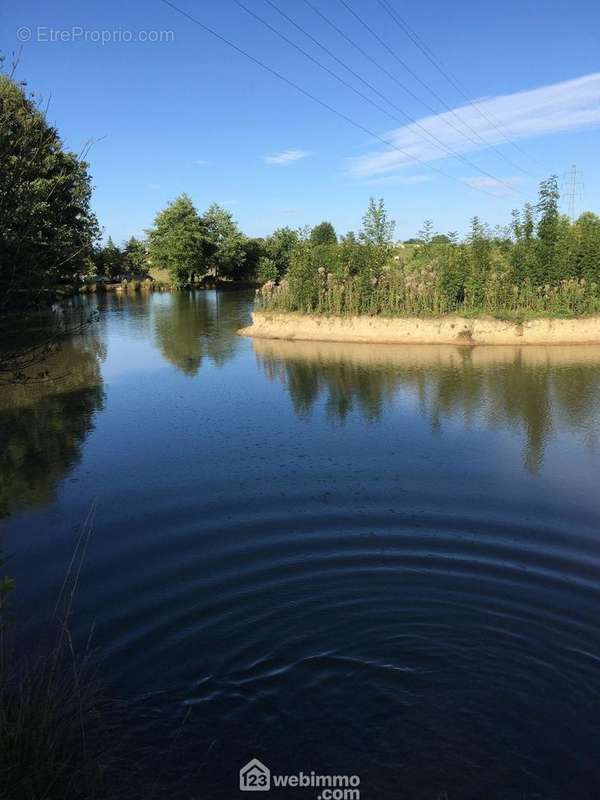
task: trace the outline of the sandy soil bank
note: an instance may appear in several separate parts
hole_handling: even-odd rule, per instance
[[[457,316],[430,318],[337,317],[330,316],[274,313],[257,311],[252,314],[253,324],[238,331],[239,335],[270,339],[392,344],[512,345],[587,344],[593,343],[600,344],[600,316],[588,317],[577,319],[541,319],[518,323],[488,318],[469,319]]]

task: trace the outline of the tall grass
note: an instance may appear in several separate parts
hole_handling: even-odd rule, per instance
[[[101,717],[101,694],[89,643],[82,655],[75,652],[69,625],[74,599],[93,525],[94,512],[92,508],[81,530],[62,586],[53,617],[52,635],[47,642],[40,644],[36,654],[27,658],[18,657],[9,624],[0,635],[0,800],[93,800],[104,796],[103,766],[106,750],[100,745],[101,737],[96,735]]]
[[[97,653],[91,649],[91,634],[82,652],[74,646],[70,625],[76,594],[93,528],[95,503],[81,528],[50,620],[48,637],[39,643],[35,653],[28,657],[19,657],[14,635],[19,623],[18,613],[11,617],[8,600],[13,587],[12,580],[0,581],[0,800],[159,800],[176,794],[172,766],[178,760],[180,742],[189,716],[190,709],[175,729],[167,728],[159,713],[148,707],[145,696],[127,701],[108,698],[101,681]],[[196,765],[185,764],[177,773],[181,779],[189,778]],[[152,730],[152,744],[138,740],[141,723],[145,736]],[[206,754],[198,748],[199,764]]]
[[[333,279],[322,281],[315,290],[310,287],[292,287],[286,279],[277,285],[270,282],[257,292],[257,309],[276,312],[294,312],[345,316],[366,315],[434,317],[447,314],[470,315],[484,314],[504,318],[551,316],[581,316],[600,312],[600,294],[595,286],[589,286],[584,279],[566,279],[557,284],[534,287],[529,284],[518,285],[505,282],[499,277],[493,277],[483,285],[481,294],[466,290],[462,295],[453,297],[444,292],[436,275],[428,271],[409,275],[394,273],[384,275],[367,286],[356,276],[341,281]]]

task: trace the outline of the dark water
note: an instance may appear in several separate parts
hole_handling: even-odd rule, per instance
[[[249,318],[251,295],[208,293],[99,298],[101,321],[54,356],[53,369],[65,376],[59,384],[0,392],[0,505],[5,513],[2,545],[18,583],[16,610],[22,638],[33,643],[40,634],[43,609],[53,605],[78,532],[94,498],[98,498],[94,531],[77,596],[74,629],[81,642],[92,627],[111,691],[128,702],[130,744],[148,774],[160,773],[169,797],[238,798],[238,769],[254,756],[279,773],[358,774],[362,798],[598,798],[600,779],[600,348],[455,348],[253,342],[233,335]],[[295,788],[257,796],[315,798],[318,790]]]

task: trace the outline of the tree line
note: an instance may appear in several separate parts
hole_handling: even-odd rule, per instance
[[[471,220],[467,236],[461,240],[455,232],[436,234],[431,220],[426,222],[416,238],[402,244],[393,242],[394,224],[388,218],[382,201],[371,200],[359,235],[349,234],[336,243],[313,245],[309,240],[294,250],[287,271],[264,286],[258,298],[264,307],[276,310],[337,314],[419,314],[424,315],[489,313],[509,317],[545,314],[556,315],[578,315],[600,311],[600,216],[586,211],[575,222],[559,212],[559,181],[553,176],[540,184],[538,203],[513,212],[510,226],[492,230],[476,216]]]
[[[166,270],[173,285],[180,287],[190,287],[207,278],[214,281],[249,281],[261,283],[276,279],[287,271],[292,253],[307,237],[313,244],[329,244],[338,242],[332,223],[324,222],[312,229],[279,228],[267,237],[249,237],[242,232],[230,212],[215,202],[203,213],[199,214],[189,196],[183,193],[158,213],[144,241],[133,237],[120,249],[110,237],[105,246],[98,246],[94,252],[94,266],[96,275],[112,280],[127,272],[144,273],[154,270]]]
[[[437,233],[429,220],[415,238],[401,244],[394,241],[394,224],[381,201],[371,199],[359,231],[338,236],[331,223],[325,221],[311,229],[283,227],[262,238],[245,236],[228,210],[214,203],[201,214],[184,193],[159,212],[144,239],[132,237],[120,248],[111,239],[100,245],[100,228],[91,208],[92,184],[86,159],[87,147],[78,155],[66,149],[56,129],[48,123],[41,101],[23,83],[0,71],[0,319],[7,310],[41,299],[50,300],[56,286],[77,284],[90,275],[111,280],[127,275],[167,271],[169,281],[177,287],[193,286],[203,281],[253,281],[265,286],[259,297],[265,307],[312,312],[405,314],[412,313],[589,313],[600,310],[600,217],[587,211],[574,222],[560,213],[558,182],[554,176],[540,184],[538,203],[513,212],[510,226],[492,230],[476,216],[471,221],[468,234],[462,241],[455,232]]]

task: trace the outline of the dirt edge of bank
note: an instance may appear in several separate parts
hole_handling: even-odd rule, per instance
[[[436,318],[391,318],[362,316],[343,317],[255,311],[252,315],[252,325],[239,330],[237,335],[270,339],[391,344],[408,344],[501,345],[600,344],[600,315],[571,319],[544,318],[520,322],[515,322],[486,317],[472,319],[458,316],[451,316]]]

